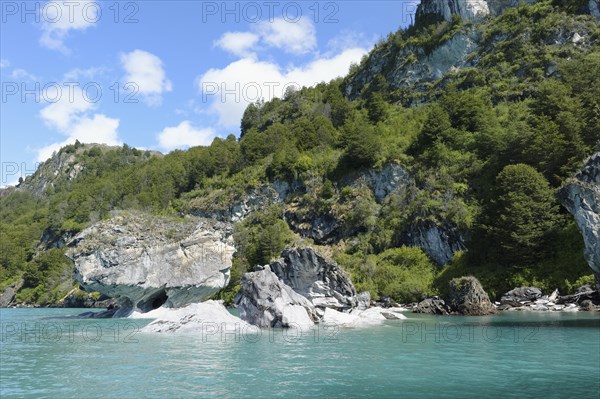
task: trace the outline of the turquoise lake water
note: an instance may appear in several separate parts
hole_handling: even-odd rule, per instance
[[[389,321],[380,326],[357,329],[336,329],[331,325],[304,331],[292,330],[243,331],[222,336],[209,329],[204,333],[188,335],[147,334],[136,331],[150,321],[143,320],[85,320],[54,318],[86,311],[77,309],[1,309],[0,397],[100,398],[187,397],[247,398],[264,397],[489,398],[600,398],[600,313],[509,313],[488,317],[437,317],[408,314],[409,320]]]

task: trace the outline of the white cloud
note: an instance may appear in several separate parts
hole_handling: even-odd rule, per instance
[[[63,141],[56,142],[37,149],[37,161],[44,161],[51,156],[53,152],[68,144],[72,144],[77,140],[83,143],[99,143],[111,145],[121,145],[118,135],[119,119],[111,118],[99,113],[91,114],[95,107],[93,103],[87,101],[79,87],[73,87],[72,97],[65,91],[57,102],[46,105],[40,112],[40,116],[46,125],[58,131],[66,137]]]
[[[117,132],[120,121],[118,119],[110,118],[102,114],[94,114],[93,117],[84,117],[80,118],[65,132],[68,136],[64,141],[50,144],[37,150],[37,161],[42,162],[46,160],[62,147],[69,144],[73,144],[77,140],[83,143],[100,143],[110,145],[122,145]]]
[[[282,97],[287,86],[310,86],[323,81],[329,81],[339,76],[345,75],[353,62],[357,63],[368,50],[361,48],[349,48],[334,56],[327,58],[321,58],[299,67],[283,68],[277,64],[249,58],[240,59],[228,65],[222,69],[211,69],[198,78],[198,83],[202,96],[203,102],[211,102],[210,109],[218,115],[220,125],[226,128],[232,128],[239,127],[239,122],[247,105],[261,98],[269,100],[275,97]]]
[[[161,96],[163,92],[170,92],[173,86],[166,76],[161,59],[152,53],[137,49],[129,53],[121,54],[121,62],[126,74],[124,78],[125,83],[131,82],[137,85],[138,92],[146,103],[151,106],[160,105],[162,98]]]
[[[10,66],[10,62],[6,59],[0,59],[0,68],[5,68],[9,66]]]
[[[270,100],[274,97],[282,97],[287,86],[310,86],[323,81],[327,81],[346,74],[351,64],[360,62],[363,55],[367,52],[364,37],[350,31],[329,42],[330,52],[320,54],[317,50],[317,41],[315,25],[309,18],[302,18],[297,22],[289,22],[281,17],[270,22],[264,21],[254,25],[251,32],[227,32],[216,41],[215,45],[241,58],[222,68],[210,69],[196,79],[202,96],[202,103],[209,103],[208,111],[218,115],[218,125],[227,128],[239,128],[239,122],[247,105],[260,99]],[[262,61],[256,54],[268,48],[277,48],[291,54],[300,55],[313,53],[316,59],[301,66],[284,67],[273,61]]]
[[[68,132],[70,136],[75,138],[82,142],[89,143],[102,143],[110,145],[118,145],[122,142],[118,138],[117,130],[120,122],[118,119],[110,118],[103,114],[94,114],[93,117],[84,117],[78,120],[76,124],[72,126]]]
[[[316,30],[312,21],[308,18],[302,18],[296,22],[289,22],[282,18],[279,18],[272,21],[264,21],[253,26],[253,32],[227,32],[216,41],[215,45],[230,53],[239,57],[255,57],[256,51],[270,47],[274,47],[282,50],[290,54],[301,55],[314,51],[317,46]]]
[[[253,54],[252,50],[257,44],[260,37],[256,34],[249,32],[226,32],[220,39],[215,42],[215,45],[237,56],[241,57],[252,56]]]
[[[70,98],[70,93],[66,90],[63,91],[59,100],[46,106],[41,110],[40,115],[45,123],[50,127],[60,131],[67,131],[76,121],[79,115],[92,109],[94,104],[84,98],[83,94],[80,88],[75,85],[72,92],[72,98]]]
[[[165,128],[158,134],[159,146],[168,151],[178,148],[184,148],[202,145],[210,145],[213,140],[216,136],[216,132],[210,128],[197,128],[193,126],[188,120],[181,122],[178,126]]]
[[[262,39],[267,45],[281,49],[286,52],[294,54],[305,54],[315,49],[317,45],[316,32],[315,27],[311,20],[307,18],[302,18],[296,22],[289,22],[282,18],[278,18],[271,22],[267,21],[262,22],[257,26]]]
[[[70,50],[65,46],[64,42],[70,31],[78,30],[83,31],[95,25],[100,17],[100,7],[94,0],[79,0],[75,2],[69,2],[47,1],[41,10],[42,28],[42,35],[40,38],[40,44],[47,48],[60,51],[67,54]]]

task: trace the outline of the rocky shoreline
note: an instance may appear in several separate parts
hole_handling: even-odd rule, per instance
[[[492,305],[496,311],[501,312],[526,311],[539,312],[566,312],[589,311],[600,311],[600,294],[590,285],[586,285],[577,289],[574,294],[561,296],[557,288],[549,295],[542,295],[542,291],[536,287],[522,287],[516,288],[504,294],[499,301],[495,301]],[[444,299],[436,296],[432,298],[425,298],[422,302],[409,304],[404,306],[416,313],[421,313],[441,315],[461,314],[465,316],[465,313],[455,311],[448,305]]]

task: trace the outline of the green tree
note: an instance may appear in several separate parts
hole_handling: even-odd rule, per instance
[[[514,264],[522,262],[527,263],[543,258],[546,252],[545,241],[556,225],[558,214],[558,205],[553,191],[544,177],[532,167],[524,164],[507,165],[498,175],[496,179],[497,200],[490,204],[489,227],[490,237],[495,244],[498,254]]]
[[[359,113],[356,117],[346,123],[343,130],[342,142],[345,148],[343,162],[348,166],[357,168],[364,167],[371,167],[378,161],[382,154],[382,144],[374,126],[370,125]]]
[[[366,106],[368,113],[369,118],[372,123],[377,123],[384,120],[387,116],[388,112],[388,106],[380,92],[372,92],[367,99]]]
[[[414,147],[414,152],[419,153],[431,146],[445,135],[448,130],[452,127],[448,113],[438,104],[433,104],[430,108],[427,118],[419,135]]]
[[[241,131],[240,138],[243,138],[249,129],[258,127],[260,123],[261,115],[261,110],[265,103],[261,100],[254,103],[250,103],[245,110],[241,120]]]

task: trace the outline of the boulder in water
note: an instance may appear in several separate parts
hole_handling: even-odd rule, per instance
[[[312,303],[283,282],[271,270],[269,266],[264,266],[259,270],[243,275],[240,284],[240,289],[235,299],[236,304],[240,312],[240,317],[250,324],[261,327],[293,327],[311,325],[319,319]]]
[[[483,289],[480,283],[475,277],[469,276],[454,279],[450,282],[449,305],[454,312],[465,315],[487,315],[497,313],[495,306],[491,302],[488,295]]]
[[[514,307],[518,307],[530,302],[533,302],[542,297],[542,292],[539,288],[535,287],[519,287],[505,293],[500,300],[501,304],[505,305],[509,305]]]
[[[293,247],[288,247],[283,250],[281,258],[271,264],[270,269],[283,283],[290,287],[296,292],[311,301],[313,305],[324,308],[329,307],[340,309],[348,309],[356,307],[357,303],[355,289],[348,274],[336,263],[327,259],[310,247],[297,248]]]
[[[417,305],[414,311],[416,313],[430,314],[439,315],[449,315],[449,309],[444,300],[439,298],[426,298]]]

